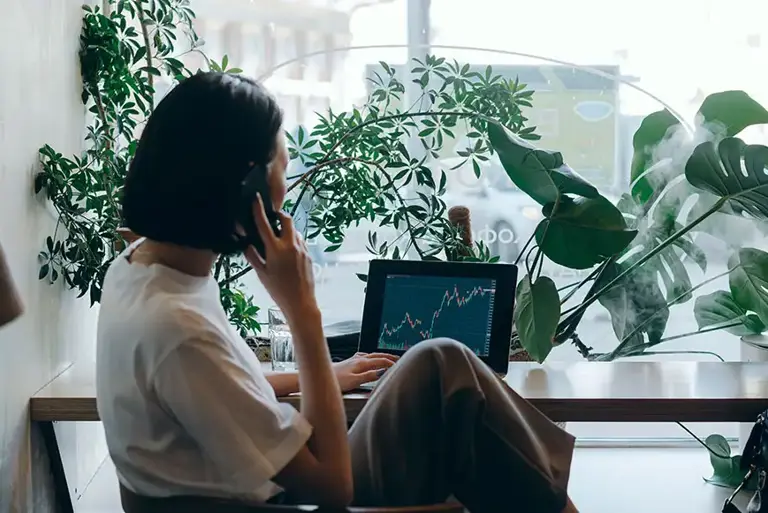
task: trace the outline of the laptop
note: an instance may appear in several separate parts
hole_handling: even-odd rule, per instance
[[[401,355],[417,344],[428,339],[446,337],[454,339],[464,344],[499,375],[507,374],[517,275],[516,265],[496,263],[457,262],[376,259],[370,262],[359,342],[359,352],[380,352]],[[361,387],[368,389],[375,387],[377,381]]]

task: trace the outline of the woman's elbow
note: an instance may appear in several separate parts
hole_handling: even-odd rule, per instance
[[[337,474],[336,479],[333,479],[324,486],[318,492],[318,498],[316,501],[318,506],[333,508],[342,508],[348,506],[353,502],[354,490],[353,482],[351,477],[345,478],[339,478]]]

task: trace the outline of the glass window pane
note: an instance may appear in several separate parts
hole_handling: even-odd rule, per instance
[[[525,4],[524,12],[516,2],[473,0],[471,10],[463,2],[407,0],[364,2],[353,0],[273,0],[259,3],[242,2],[225,10],[200,9],[197,23],[209,54],[218,61],[224,53],[235,56],[246,74],[262,79],[274,91],[285,111],[286,131],[296,134],[300,123],[310,131],[331,106],[336,113],[362,107],[375,86],[369,81],[378,73],[386,78],[380,61],[390,64],[406,89],[399,101],[385,106],[392,109],[425,104],[425,97],[415,97],[409,69],[415,65],[408,57],[423,55],[428,49],[408,47],[408,34],[427,34],[433,54],[460,62],[481,73],[490,65],[502,77],[517,79],[535,92],[525,115],[540,136],[539,147],[560,151],[568,164],[614,202],[629,189],[633,134],[648,113],[667,108],[693,126],[698,107],[708,94],[727,89],[742,89],[762,104],[768,104],[765,64],[768,53],[768,3],[763,0],[733,0],[727,3],[692,0],[652,0],[619,2],[602,0],[547,0]],[[471,144],[466,131],[457,130],[455,136],[429,164],[434,178],[447,169],[445,202],[450,206],[461,204],[471,209],[475,239],[484,241],[504,261],[514,260],[542,217],[541,208],[510,181],[495,157],[481,164],[479,180],[472,165],[463,163],[458,153]],[[330,243],[321,238],[310,241],[317,274],[317,292],[327,323],[360,318],[365,286],[355,275],[366,272],[371,255],[366,249],[370,222],[347,229],[342,247],[327,253]],[[706,271],[688,257],[677,270],[692,286],[710,279],[695,295],[729,289],[725,269],[733,246],[765,247],[764,237],[750,222],[732,217],[715,226],[718,236],[695,232],[693,240],[707,255]],[[716,354],[731,362],[742,358],[738,338],[719,331],[665,341],[645,360],[714,360]],[[571,427],[582,437],[682,439],[688,436],[676,425],[579,425]],[[609,313],[598,303],[588,309],[577,333],[594,352],[609,352],[618,345]],[[671,308],[664,336],[668,338],[697,331],[692,300]],[[582,279],[589,271],[575,271],[546,262],[543,271],[561,287]],[[552,350],[551,361],[582,361],[574,346],[567,344]],[[251,273],[245,280],[258,305],[266,308],[271,302]],[[747,142],[764,142],[768,133],[763,125],[742,133]],[[736,437],[737,426],[700,425],[701,435],[710,430]],[[327,51],[281,68],[281,63],[320,51]],[[394,230],[379,230],[379,238],[397,238]],[[429,19],[425,26],[409,27],[409,20]],[[656,279],[659,288],[667,293],[663,272]],[[678,157],[679,149],[670,146],[667,157]],[[291,169],[301,173],[301,163],[294,162]],[[215,0],[192,0],[212,6]]]

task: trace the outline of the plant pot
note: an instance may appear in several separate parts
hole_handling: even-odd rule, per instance
[[[762,335],[749,335],[741,338],[740,351],[740,360],[746,362],[768,362],[768,336]],[[739,452],[742,453],[746,442],[752,429],[753,423],[740,423],[739,428]]]
[[[511,344],[510,349],[509,362],[530,362],[534,361],[529,354],[518,342],[514,341]],[[567,422],[555,422],[561,429],[566,430],[567,426]]]

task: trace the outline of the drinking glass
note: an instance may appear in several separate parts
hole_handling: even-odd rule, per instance
[[[268,311],[268,328],[271,350],[271,359],[273,371],[293,371],[297,368],[296,363],[292,335],[282,311],[277,307],[271,307]]]

